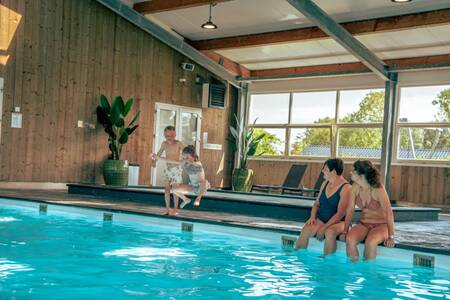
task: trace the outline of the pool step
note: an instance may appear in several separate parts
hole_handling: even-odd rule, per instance
[[[181,225],[181,230],[184,232],[193,232],[193,226],[195,226],[191,223],[182,222]]]
[[[415,253],[414,252],[413,259],[413,264],[419,266],[421,266],[430,268],[434,268],[435,264],[435,257],[433,256]]]

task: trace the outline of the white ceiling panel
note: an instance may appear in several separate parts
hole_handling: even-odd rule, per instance
[[[202,6],[164,12],[148,15],[149,18],[158,20],[182,35],[192,40],[206,39],[247,34],[276,31],[311,26],[311,22],[301,14],[285,0],[235,0],[221,3],[213,8],[213,21],[220,27],[216,30],[208,31],[199,27],[208,19],[208,6]],[[337,21],[342,22],[413,13],[450,7],[450,0],[415,0],[409,3],[397,4],[387,0],[316,0],[315,2]]]

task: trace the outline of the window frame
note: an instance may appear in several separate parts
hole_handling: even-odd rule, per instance
[[[416,84],[410,85],[404,85],[398,86],[397,95],[398,100],[395,107],[395,116],[394,137],[394,141],[392,155],[392,162],[397,165],[405,165],[418,166],[431,165],[434,167],[450,167],[450,161],[443,160],[419,159],[414,160],[412,159],[403,159],[399,158],[399,142],[400,136],[399,136],[401,128],[417,128],[421,129],[432,128],[450,128],[450,122],[401,122],[399,121],[401,97],[401,92],[402,88],[427,87],[448,85],[450,89],[450,82],[447,84],[424,84],[420,85]]]
[[[384,87],[376,86],[361,87],[338,89],[310,90],[290,91],[289,101],[288,124],[259,124],[255,125],[249,124],[249,120],[251,96],[261,94],[269,95],[283,93],[279,92],[264,93],[260,92],[250,94],[247,101],[245,117],[246,119],[246,126],[257,128],[286,128],[285,145],[285,154],[276,156],[265,156],[265,155],[249,158],[253,160],[267,160],[298,161],[321,162],[327,157],[319,156],[290,155],[290,148],[289,141],[291,130],[297,128],[301,129],[314,128],[330,128],[330,158],[336,158],[338,147],[338,130],[344,128],[381,128],[383,131],[383,122],[369,123],[339,123],[339,116],[340,92],[352,90],[367,90],[384,89]],[[294,93],[316,92],[327,92],[331,91],[336,91],[335,119],[333,124],[303,124],[291,123],[292,117],[292,105]],[[398,145],[400,128],[450,128],[450,122],[418,123],[420,122],[399,122],[399,118],[401,97],[401,88],[435,86],[450,85],[450,81],[448,84],[423,84],[397,85],[397,96],[394,111],[395,122],[393,135],[392,164],[397,165],[420,166],[429,165],[432,167],[450,167],[450,161],[442,160],[422,160],[398,159]],[[346,162],[350,163],[360,159],[369,159],[376,163],[380,162],[381,158],[356,158],[338,157]]]

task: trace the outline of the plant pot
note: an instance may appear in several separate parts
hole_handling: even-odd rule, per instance
[[[103,172],[104,180],[106,185],[121,186],[127,186],[128,182],[128,174],[129,170],[128,169],[129,165],[127,160],[105,160],[103,166]]]
[[[232,175],[232,185],[233,191],[246,192],[251,192],[253,183],[253,174],[254,176],[253,170],[249,169],[234,169]]]

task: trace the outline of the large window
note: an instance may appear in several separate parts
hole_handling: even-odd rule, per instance
[[[252,95],[249,114],[249,126],[257,128],[257,132],[267,132],[266,137],[258,149],[258,154],[277,156],[326,157],[337,155],[342,157],[363,158],[379,158],[381,151],[381,136],[383,115],[384,93],[382,89],[367,90],[334,91],[281,94]]]
[[[397,143],[397,159],[417,161],[422,160],[439,160],[450,161],[450,85],[445,85],[441,86],[413,87],[404,87],[400,89],[400,101],[396,131],[398,136]]]

